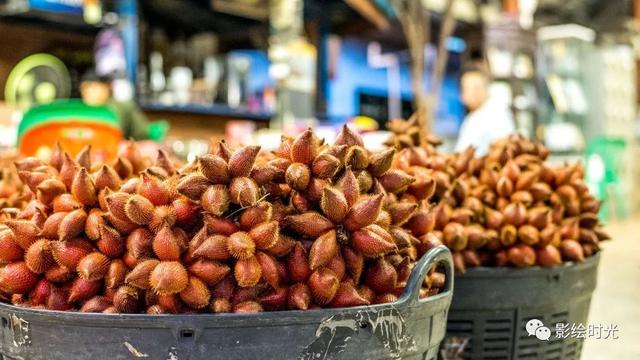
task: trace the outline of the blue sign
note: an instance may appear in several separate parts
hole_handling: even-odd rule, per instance
[[[29,5],[31,9],[51,12],[64,13],[76,14],[81,15],[83,12],[83,0],[29,0]]]

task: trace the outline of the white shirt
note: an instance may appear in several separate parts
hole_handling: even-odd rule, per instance
[[[488,99],[484,104],[474,111],[469,113],[463,122],[455,148],[455,151],[462,151],[470,145],[473,145],[476,149],[475,156],[481,156],[487,153],[492,143],[515,132],[515,128],[511,111],[506,106],[495,100]]]

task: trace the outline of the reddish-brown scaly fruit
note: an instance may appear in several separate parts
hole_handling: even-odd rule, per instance
[[[311,169],[314,176],[318,178],[333,178],[340,169],[342,165],[339,159],[332,155],[328,153],[322,153],[315,157],[312,164]]]
[[[504,216],[504,220],[505,224],[510,224],[515,226],[519,226],[523,224],[526,220],[526,209],[524,205],[520,203],[511,203],[506,206],[502,212]]]
[[[82,209],[78,209],[68,213],[60,222],[58,228],[58,236],[60,241],[64,241],[76,237],[83,232],[85,226],[85,222],[87,218],[87,213]]]
[[[153,251],[159,259],[165,261],[178,260],[180,257],[182,249],[178,238],[173,230],[168,225],[164,225],[155,236],[152,243]]]
[[[66,193],[58,196],[54,198],[52,205],[54,213],[61,212],[69,212],[77,209],[82,208],[82,204],[81,204],[70,194]]]
[[[0,289],[8,293],[15,294],[26,294],[35,286],[38,280],[38,275],[32,272],[22,260],[17,262],[13,262],[6,265],[0,269]]]
[[[208,305],[211,295],[209,290],[204,282],[195,276],[191,276],[188,283],[187,287],[182,290],[179,294],[181,300],[188,306],[193,309],[199,309],[203,308]]]
[[[306,252],[300,243],[296,242],[291,253],[289,254],[288,263],[289,274],[292,281],[296,282],[300,282],[306,280],[311,273],[307,257]]]
[[[183,307],[181,300],[179,299],[179,295],[175,294],[173,295],[158,295],[157,298],[158,304],[165,312],[170,313],[180,313]]]
[[[230,178],[230,174],[228,165],[226,161],[222,158],[216,155],[210,154],[206,154],[198,159],[202,173],[209,181],[215,184],[224,184],[228,182]]]
[[[268,222],[271,220],[273,212],[273,207],[271,203],[267,202],[261,202],[256,205],[247,209],[240,214],[239,222],[241,229],[249,230],[256,226],[256,225]]]
[[[274,289],[279,288],[280,284],[280,279],[278,262],[271,256],[263,252],[258,251],[255,256],[260,266],[262,279],[267,283]]]
[[[0,262],[4,263],[22,259],[24,252],[18,243],[12,231],[8,229],[0,229]]]
[[[468,243],[467,247],[473,250],[483,248],[489,240],[487,235],[487,231],[481,226],[477,224],[472,224],[465,227],[465,231]]]
[[[105,274],[104,283],[106,288],[110,289],[114,289],[119,287],[124,284],[125,278],[129,270],[126,266],[122,260],[116,259],[110,263],[106,276]]]
[[[370,288],[378,293],[392,292],[396,289],[398,275],[394,267],[387,261],[383,258],[379,258],[373,266],[367,269],[366,274],[366,285]]]
[[[414,178],[407,174],[403,171],[398,169],[391,169],[381,176],[377,178],[386,191],[390,193],[399,193],[407,189],[415,180]]]
[[[45,279],[40,279],[35,286],[31,292],[29,296],[33,305],[37,306],[40,305],[45,305],[49,296],[50,296],[52,286],[51,282]]]
[[[177,225],[182,226],[188,226],[194,224],[198,219],[198,214],[200,213],[201,209],[199,205],[191,201],[185,197],[179,197],[173,201],[170,208],[172,208],[175,215],[176,220],[175,221]]]
[[[526,207],[530,207],[533,201],[533,199],[531,195],[528,191],[516,191],[518,192],[514,192],[511,196],[511,201],[516,203],[520,203],[524,205]]]
[[[220,216],[226,212],[229,206],[230,199],[230,195],[229,191],[225,185],[211,185],[203,194],[200,203],[203,209],[216,216]]]
[[[100,237],[100,228],[105,225],[105,221],[103,216],[103,212],[98,208],[94,208],[90,210],[85,221],[84,233],[92,240],[97,241]],[[53,214],[49,219],[54,216],[60,213]],[[56,232],[57,235],[57,229]]]
[[[309,264],[311,271],[325,265],[334,257],[335,257],[338,251],[338,246],[336,238],[336,233],[334,230],[330,230],[317,238],[314,242],[309,253]]]
[[[539,233],[538,229],[533,226],[529,225],[522,225],[518,230],[518,239],[523,243],[527,245],[534,245],[538,244],[540,240],[539,237]]]
[[[453,250],[462,250],[467,247],[468,239],[465,230],[464,226],[458,223],[452,222],[444,226],[443,233],[444,239],[444,243]]]
[[[392,220],[393,224],[397,226],[400,226],[406,223],[413,215],[418,207],[418,204],[415,203],[403,202],[393,204],[387,208]]]
[[[426,209],[418,209],[412,216],[404,226],[406,228],[410,230],[414,236],[419,237],[426,234],[434,229],[435,223],[435,215],[433,211]]]
[[[228,250],[228,239],[226,236],[218,235],[212,235],[214,236],[207,237],[198,248],[193,251],[193,257],[201,257],[206,259],[220,261],[224,261],[232,257]]]
[[[543,247],[536,250],[536,254],[537,264],[542,266],[549,267],[558,265],[562,264],[562,259],[560,251],[554,246],[550,245],[547,245]]]
[[[314,271],[310,276],[308,282],[308,286],[314,300],[319,305],[324,305],[330,302],[337,292],[339,285],[339,281],[334,272],[326,268],[322,268]]]
[[[303,283],[296,283],[289,288],[288,305],[290,309],[297,310],[307,310],[311,303],[311,293],[308,286]]]
[[[262,312],[263,310],[262,306],[257,302],[253,301],[244,301],[233,306],[233,312],[236,313],[253,313]]]
[[[340,282],[343,278],[345,274],[346,270],[346,264],[339,252],[335,257],[334,257],[327,263],[325,267],[330,270],[334,272]]]
[[[121,313],[133,313],[137,311],[140,305],[139,293],[137,289],[133,287],[124,285],[118,288],[114,295],[113,300],[113,304],[117,311]]]
[[[144,197],[140,195],[132,195],[127,201],[124,208],[127,218],[132,222],[139,225],[144,225],[149,224],[153,217],[155,208],[151,201]]]
[[[231,304],[228,299],[220,298],[216,298],[212,300],[209,308],[212,313],[227,313],[231,312],[232,308]]]
[[[249,176],[253,167],[256,157],[260,150],[260,146],[247,146],[239,149],[232,154],[228,161],[229,165],[229,170],[232,177],[236,177]]]
[[[479,257],[477,252],[474,250],[465,250],[461,253],[465,263],[466,268],[467,267],[477,267],[481,265],[480,257]]]
[[[303,214],[297,215],[287,216],[285,220],[291,229],[299,233],[311,237],[317,237],[334,227],[333,223],[317,212],[308,212]]]
[[[153,257],[154,253],[153,251],[152,244],[154,239],[154,235],[146,228],[142,227],[135,230],[129,234],[126,240],[126,249],[134,258],[139,259],[148,258]]]
[[[262,275],[262,270],[260,264],[254,255],[253,256],[245,259],[238,259],[234,267],[234,275],[239,287],[251,287],[256,285],[259,281]]]
[[[192,200],[197,201],[201,199],[202,195],[211,184],[206,177],[199,173],[191,173],[182,178],[177,185],[176,189],[179,193]]]
[[[563,258],[572,261],[576,261],[580,262],[584,260],[584,253],[583,249],[580,244],[574,240],[567,239],[561,241],[560,247],[560,251]]]
[[[518,244],[508,249],[507,254],[509,261],[515,266],[520,268],[533,266],[536,262],[536,254],[533,248],[527,245],[522,244]]]
[[[115,191],[120,187],[122,181],[115,169],[107,165],[103,165],[98,172],[95,173],[93,178],[95,186],[97,190],[101,190],[105,188],[108,188]]]
[[[148,226],[152,231],[157,232],[164,226],[173,227],[176,222],[177,218],[176,212],[172,206],[159,206],[154,209],[153,215],[148,225]]]
[[[285,256],[285,255],[289,254],[296,242],[290,237],[283,234],[280,234],[275,244],[266,251],[274,256],[279,257]]]
[[[45,272],[45,277],[48,281],[56,283],[64,283],[69,281],[73,278],[74,274],[71,270],[63,266],[54,266]]]
[[[24,259],[25,263],[29,269],[33,272],[37,274],[41,274],[51,267],[55,265],[49,244],[49,240],[45,239],[40,239],[31,245],[27,250],[24,255]]]
[[[159,263],[159,261],[155,259],[150,259],[141,262],[137,264],[125,278],[125,284],[131,286],[144,290],[148,289],[150,285],[149,281],[150,275],[153,270]]]
[[[305,190],[307,187],[311,178],[310,171],[306,164],[298,163],[292,163],[287,169],[285,173],[285,179],[288,185],[292,188],[301,191]]]
[[[395,302],[398,300],[398,296],[394,294],[388,293],[386,294],[380,295],[376,297],[375,302],[376,304],[380,304],[391,303]]]
[[[96,189],[95,185],[92,178],[84,167],[78,171],[74,177],[71,187],[70,186],[71,193],[80,203],[86,206],[91,206],[95,204],[97,200]]]
[[[235,223],[232,220],[224,218],[212,216],[208,214],[204,214],[204,223],[210,233],[218,234],[228,236],[238,231],[239,230]]]
[[[77,267],[77,271],[79,276],[88,280],[99,280],[103,278],[107,273],[109,266],[110,261],[106,256],[98,252],[94,252],[87,255],[80,260]]]
[[[85,240],[81,239],[73,239],[66,241],[53,241],[49,242],[49,247],[54,260],[58,265],[66,267],[70,269],[76,269],[77,265],[79,264],[80,260],[93,251],[91,244]]]
[[[100,290],[102,283],[100,280],[94,281],[87,280],[82,278],[76,278],[70,288],[69,293],[68,302],[73,303],[85,301],[95,296]]]
[[[307,129],[306,131],[296,137],[293,141],[291,145],[290,156],[292,161],[301,163],[309,165],[316,157],[318,153],[318,146],[319,144],[317,139],[311,130]]]
[[[179,293],[187,287],[189,281],[188,280],[189,276],[186,270],[182,264],[176,261],[163,261],[156,265],[156,266],[151,273],[150,278],[150,284],[152,289],[159,295],[170,295]]]
[[[277,288],[267,293],[260,296],[258,300],[261,305],[268,311],[282,310],[286,307],[288,298],[288,288],[284,287],[280,287],[282,288]]]
[[[353,232],[351,236],[351,243],[352,247],[366,257],[373,258],[386,254],[396,249],[396,246],[391,237],[385,230],[376,225],[369,225],[369,226],[360,230]]]
[[[79,169],[79,166],[76,161],[72,159],[68,153],[64,152],[63,157],[63,162],[60,169],[60,178],[67,188],[70,189],[72,185],[73,180],[76,174]]]
[[[365,198],[358,201],[351,207],[345,219],[344,224],[348,230],[353,231],[360,229],[374,223],[377,218],[382,206],[383,194],[378,194],[371,197]]]
[[[60,180],[53,178],[48,178],[43,181],[38,185],[36,191],[38,201],[39,200],[44,204],[51,205],[54,199],[58,196],[66,192],[66,188],[64,184]]]
[[[341,223],[348,211],[349,205],[345,196],[341,191],[335,188],[331,187],[325,187],[323,191],[320,203],[320,206],[324,214],[332,221],[336,223]]]
[[[68,310],[72,307],[68,300],[68,290],[65,288],[57,288],[53,287],[47,300],[46,308],[50,310],[56,310],[61,311]]]
[[[499,239],[501,244],[506,247],[511,245],[514,244],[517,238],[517,231],[516,227],[510,224],[507,224],[502,227],[500,231]]]
[[[230,273],[230,269],[228,265],[214,261],[202,259],[200,259],[191,264],[188,269],[190,273],[196,276],[205,282],[207,285],[212,286],[216,285],[218,283]]]
[[[275,245],[278,240],[279,232],[279,225],[277,221],[271,221],[256,226],[249,231],[248,235],[252,239],[254,244],[256,248],[261,249],[268,249]],[[236,234],[232,234],[230,238]],[[241,233],[235,233],[238,234],[243,234]]]
[[[10,230],[13,234],[16,242],[23,250],[27,250],[38,238],[38,234],[40,233],[40,229],[36,225],[29,221],[25,220],[9,220],[4,223]]]
[[[342,247],[342,257],[343,257],[346,269],[349,275],[356,283],[359,282],[361,276],[364,269],[364,258],[362,254],[354,250],[349,247]]]
[[[258,201],[260,197],[260,190],[258,186],[253,179],[246,177],[235,177],[231,182],[229,186],[229,190],[232,202],[238,205],[243,206],[251,206],[255,205]]]
[[[227,248],[230,254],[235,258],[241,260],[247,259],[253,256],[255,252],[256,245],[252,239],[250,235],[245,232],[237,232],[228,237],[227,243]]]
[[[110,258],[116,258],[121,257],[125,250],[125,243],[121,236],[117,230],[111,227],[104,225],[100,226],[100,237],[97,242],[97,246],[101,253],[105,255]]]
[[[113,306],[113,302],[109,298],[102,296],[95,296],[84,303],[80,309],[80,312],[88,312],[99,313],[112,306]]]
[[[341,282],[337,290],[335,295],[332,300],[329,304],[330,307],[338,308],[339,307],[348,307],[368,305],[371,304],[369,300],[359,294],[357,290],[354,287],[352,283],[348,282]]]
[[[163,182],[147,173],[148,172],[143,172],[140,176],[141,181],[138,185],[137,192],[139,194],[150,200],[153,205],[158,206],[165,205],[170,202],[170,191],[166,187]]]

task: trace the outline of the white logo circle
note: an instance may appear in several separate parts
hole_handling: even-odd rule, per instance
[[[536,335],[536,330],[544,325],[541,320],[537,319],[532,319],[527,322],[527,323],[525,327],[528,334],[530,336]]]

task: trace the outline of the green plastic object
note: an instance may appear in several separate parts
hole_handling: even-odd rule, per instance
[[[603,202],[600,212],[601,219],[610,219],[612,210],[616,212],[617,217],[624,218],[627,214],[625,196],[621,179],[621,175],[624,170],[624,153],[626,149],[626,142],[623,138],[609,137],[598,137],[591,140],[587,146],[585,155],[586,157],[585,181],[594,195]]]
[[[158,142],[162,142],[166,138],[170,125],[166,120],[161,120],[150,123],[148,127],[148,135],[149,139]]]
[[[80,121],[84,120],[94,123],[98,123],[120,129],[120,125],[116,116],[110,109],[104,106],[91,106],[84,104],[80,99],[73,99],[69,100],[61,100],[48,104],[33,107],[24,114],[18,129],[18,142],[20,142],[24,134],[31,129],[38,126],[49,123],[62,123],[72,121]]]
[[[5,99],[7,103],[17,108],[24,110],[35,103],[48,103],[53,100],[68,97],[71,89],[70,78],[67,68],[61,60],[51,54],[41,53],[37,53],[29,56],[21,60],[12,70],[8,76],[5,86]],[[43,79],[38,79],[34,71],[40,68],[44,68],[49,69],[49,75],[55,74],[57,87],[52,83]],[[31,99],[24,96],[32,91],[33,87],[35,98]]]

